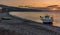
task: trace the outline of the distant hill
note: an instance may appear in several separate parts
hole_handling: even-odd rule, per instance
[[[33,11],[35,12],[36,11],[42,11],[42,10],[30,8],[22,8],[10,6],[0,4],[0,8],[1,6],[3,8],[3,12],[7,12],[14,11],[24,11],[28,12],[31,11],[29,12]]]

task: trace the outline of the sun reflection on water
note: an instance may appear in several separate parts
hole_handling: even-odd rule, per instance
[[[54,20],[53,25],[55,26],[59,26],[60,28],[60,20],[59,22],[60,18],[60,13],[58,12],[10,12],[11,15],[23,18],[31,20],[38,22],[41,22],[40,17],[41,16],[46,16],[44,15],[48,14],[53,17]]]

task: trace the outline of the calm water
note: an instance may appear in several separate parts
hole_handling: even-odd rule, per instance
[[[32,20],[38,22],[43,22],[41,21],[39,16],[44,16],[48,14],[51,16],[53,16],[54,20],[53,26],[54,25],[55,26],[59,26],[60,28],[60,12],[10,12],[11,15],[19,17],[26,19]]]

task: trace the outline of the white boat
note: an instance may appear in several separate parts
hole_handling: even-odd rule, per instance
[[[44,16],[45,17],[40,16],[40,17],[43,22],[43,24],[47,24],[52,25],[53,23],[53,17],[51,17],[48,15]]]

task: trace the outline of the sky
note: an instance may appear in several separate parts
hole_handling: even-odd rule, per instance
[[[17,6],[21,5],[25,6],[26,4],[26,6],[39,7],[45,7],[51,5],[60,5],[60,0],[0,0],[0,4],[3,4],[11,6]]]

